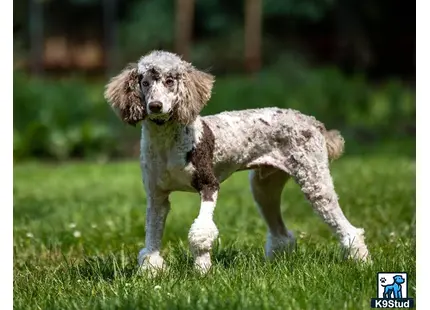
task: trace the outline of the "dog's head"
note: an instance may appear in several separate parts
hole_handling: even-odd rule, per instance
[[[210,98],[214,80],[213,76],[197,69],[175,54],[162,51],[154,51],[142,57],[137,64],[132,64],[127,67],[119,74],[111,79],[106,86],[105,97],[123,121],[133,125],[147,118],[158,123],[163,123],[170,119],[183,124],[189,124],[195,119]]]
[[[394,281],[394,283],[401,284],[402,284],[406,281],[405,280],[401,275],[397,275],[393,277]]]

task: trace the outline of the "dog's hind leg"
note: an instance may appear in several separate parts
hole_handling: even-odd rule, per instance
[[[282,171],[271,167],[261,167],[254,170],[251,170],[249,175],[252,194],[260,212],[268,227],[268,234],[265,248],[266,258],[272,258],[276,252],[284,250],[289,251],[293,250],[295,246],[295,240],[292,232],[288,230],[283,221],[280,207],[282,190],[289,177],[289,175]]]
[[[306,151],[299,149],[288,157],[288,163],[289,169],[316,213],[329,225],[338,237],[343,248],[347,250],[349,257],[364,261],[368,260],[368,250],[364,240],[364,230],[353,226],[345,216],[339,205],[329,168],[328,158],[324,140],[313,137],[306,143]]]

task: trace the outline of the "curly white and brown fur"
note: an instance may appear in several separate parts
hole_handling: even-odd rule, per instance
[[[174,191],[198,192],[201,198],[200,212],[191,227],[188,237],[197,268],[204,272],[211,267],[210,251],[219,231],[212,219],[221,183],[236,171],[250,170],[250,181],[253,197],[268,227],[268,236],[266,246],[266,254],[269,259],[279,250],[290,250],[296,245],[293,235],[284,224],[280,210],[281,193],[286,182],[291,176],[298,183],[315,211],[333,230],[351,257],[364,261],[368,260],[368,251],[364,241],[364,230],[353,226],[347,219],[340,208],[329,169],[329,160],[338,158],[343,152],[344,140],[338,131],[327,131],[322,123],[311,117],[290,109],[266,108],[228,112],[202,117],[198,115],[210,98],[214,77],[197,69],[173,53],[162,51],[154,51],[140,58],[137,64],[131,64],[107,84],[105,94],[107,100],[122,120],[132,125],[142,122],[140,161],[143,181],[147,196],[147,207],[145,248],[140,251],[138,258],[139,265],[145,268],[154,269],[164,267],[164,261],[160,254],[161,241],[165,223],[170,207],[169,194]]]

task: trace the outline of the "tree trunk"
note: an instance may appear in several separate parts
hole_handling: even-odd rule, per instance
[[[30,45],[30,65],[32,73],[36,75],[42,75],[43,73],[44,44],[43,21],[43,3],[39,0],[29,0],[29,23]]]
[[[105,69],[105,73],[108,78],[116,71],[117,67],[117,31],[116,4],[116,0],[103,0],[103,23],[104,31]]]
[[[190,60],[190,48],[193,29],[194,15],[194,7],[195,5],[194,0],[176,0],[176,12],[175,47],[175,51],[180,55],[186,60]]]
[[[261,44],[262,22],[262,0],[245,0],[245,64],[245,68],[248,73],[254,73],[260,70],[261,66]]]

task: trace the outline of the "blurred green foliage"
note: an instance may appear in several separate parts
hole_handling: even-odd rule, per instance
[[[121,54],[126,55],[131,55],[133,59],[141,56],[143,50],[159,49],[162,46],[168,46],[173,42],[174,34],[174,2],[171,0],[148,0],[135,2],[132,6],[127,15],[127,19],[120,24],[120,43]]]
[[[413,156],[415,151],[415,94],[413,90],[394,80],[378,86],[370,85],[362,76],[346,77],[338,69],[332,68],[309,69],[298,61],[287,58],[275,67],[266,69],[256,76],[231,75],[217,78],[212,97],[202,114],[211,114],[227,110],[253,108],[273,106],[296,109],[308,114],[313,115],[326,124],[327,128],[339,128],[347,140],[347,150],[359,152],[368,145],[379,145],[391,141],[409,141],[407,153]],[[15,72],[14,78],[14,159],[22,159],[35,156],[55,159],[86,158],[102,158],[134,155],[138,147],[139,129],[123,124],[115,115],[103,98],[104,81],[93,83],[77,78],[58,80],[30,78],[23,74]]]
[[[13,121],[14,131],[14,159],[20,159],[34,156],[59,159],[67,159],[75,157],[93,157],[116,156],[120,153],[120,138],[129,133],[122,129],[123,125],[117,121],[115,116],[104,101],[102,95],[104,86],[91,87],[82,80],[76,78],[61,80],[44,80],[32,78],[20,73],[14,72],[14,117]]]

